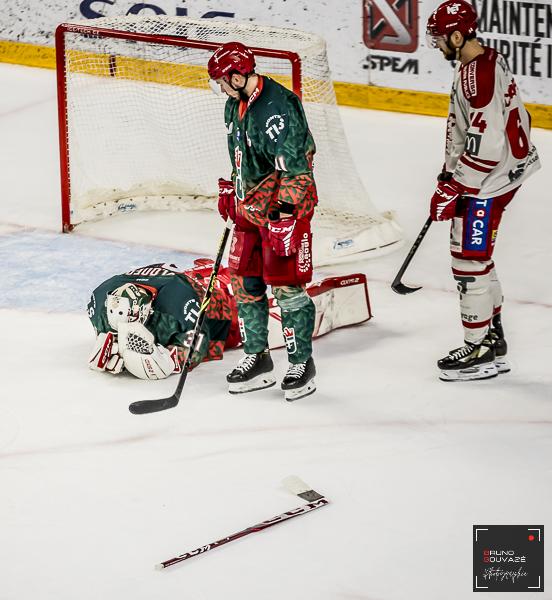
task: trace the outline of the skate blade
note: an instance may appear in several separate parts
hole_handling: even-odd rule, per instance
[[[481,380],[493,378],[498,375],[498,369],[494,362],[465,369],[453,370],[441,370],[439,379],[446,382],[453,381],[466,381]]]
[[[502,374],[510,372],[511,368],[509,363],[507,359],[502,357],[501,358],[497,358],[496,357],[495,364],[497,368],[498,374]]]
[[[228,390],[230,394],[238,394],[256,391],[274,386],[276,382],[275,376],[271,373],[264,373],[246,382],[230,383],[229,384]]]
[[[316,385],[314,379],[312,379],[304,386],[300,388],[292,389],[285,390],[285,401],[291,402],[303,398],[312,394],[316,391]]]

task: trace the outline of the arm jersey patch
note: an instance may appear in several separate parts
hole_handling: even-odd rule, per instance
[[[472,108],[480,109],[486,107],[491,101],[494,95],[495,81],[495,71],[497,55],[496,50],[489,48],[485,48],[485,52],[461,68],[461,80],[463,95],[469,102]]]

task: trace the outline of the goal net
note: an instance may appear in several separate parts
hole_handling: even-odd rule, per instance
[[[134,210],[183,210],[216,208],[218,177],[230,178],[231,170],[223,116],[225,99],[211,92],[206,65],[213,51],[222,43],[237,40],[252,48],[256,58],[258,72],[273,78],[300,95],[317,148],[314,172],[319,194],[319,203],[313,225],[315,264],[319,265],[354,259],[356,254],[379,254],[395,247],[403,235],[392,214],[380,213],[371,201],[353,164],[339,115],[324,41],[315,35],[294,30],[221,20],[137,16],[112,18],[60,25],[56,32],[63,230],[68,231],[80,223]]]

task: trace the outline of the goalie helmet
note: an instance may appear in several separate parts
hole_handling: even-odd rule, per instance
[[[465,38],[476,32],[477,26],[477,15],[471,4],[463,0],[447,0],[438,6],[436,10],[429,17],[426,30],[426,38],[429,47],[436,47],[439,39],[447,41],[449,36],[455,31],[459,31]]]
[[[107,295],[106,302],[106,306],[108,321],[111,328],[116,332],[119,323],[133,322],[137,321],[144,324],[149,317],[152,311],[152,296],[146,289],[131,283],[127,283],[117,288]]]
[[[243,75],[247,75],[251,73],[255,70],[255,59],[251,50],[244,45],[238,42],[230,42],[222,45],[212,55],[208,62],[208,72],[210,79],[214,80],[223,79],[228,80],[233,71]]]

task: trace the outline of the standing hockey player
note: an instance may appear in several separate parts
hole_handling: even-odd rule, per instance
[[[448,0],[439,6],[429,18],[427,26],[427,44],[441,51],[445,59],[456,63],[447,124],[445,163],[431,202],[430,213],[433,220],[452,220],[451,235],[452,272],[458,286],[465,345],[452,351],[437,363],[441,371],[440,380],[447,381],[485,379],[510,370],[506,361],[506,345],[501,320],[502,291],[492,258],[494,246],[503,211],[526,179],[540,167],[537,151],[530,140],[530,118],[523,104],[515,81],[503,56],[493,49],[481,45],[476,38],[477,15],[471,5],[461,0]]]
[[[89,365],[91,369],[117,374],[124,369],[141,379],[163,379],[180,370],[186,359],[205,288],[212,269],[207,259],[199,259],[197,268],[184,272],[179,272],[174,265],[156,264],[131,270],[124,274],[113,276],[94,290],[88,304],[88,314],[97,336],[94,348],[89,360]],[[205,360],[221,359],[225,348],[237,346],[240,340],[232,295],[224,289],[225,274],[219,272],[218,280],[219,286],[214,289],[200,336],[199,342],[194,351],[192,367]]]
[[[240,43],[232,42],[220,46],[209,59],[208,70],[213,86],[228,95],[225,111],[229,153],[233,169],[231,181],[219,179],[219,211],[224,219],[231,218],[235,225],[229,260],[233,289],[238,305],[239,320],[245,355],[227,378],[230,393],[249,392],[274,385],[273,363],[268,348],[268,315],[267,284],[271,284],[273,294],[281,310],[283,331],[290,365],[281,385],[287,400],[294,400],[315,392],[315,367],[312,355],[312,335],[314,326],[315,308],[305,289],[312,276],[312,241],[310,223],[318,199],[312,169],[312,161],[315,147],[300,100],[294,93],[267,77],[255,73],[255,60],[252,52]]]

